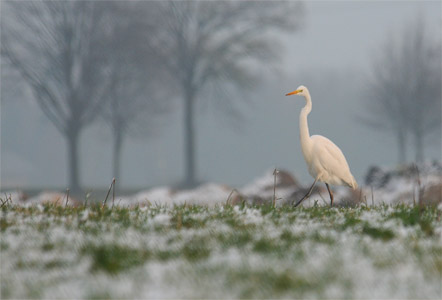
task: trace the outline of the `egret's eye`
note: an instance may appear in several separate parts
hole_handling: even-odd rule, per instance
[[[301,92],[303,92],[302,88],[300,91]]]

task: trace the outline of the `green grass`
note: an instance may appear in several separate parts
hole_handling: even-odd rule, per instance
[[[405,226],[412,226],[419,225],[421,229],[425,234],[430,235],[434,233],[432,222],[436,216],[440,221],[440,212],[441,211],[437,212],[433,209],[429,209],[426,207],[421,208],[419,207],[413,207],[401,206],[400,209],[393,211],[390,216],[396,218],[400,219]]]
[[[388,241],[394,238],[395,235],[394,234],[392,230],[388,229],[377,228],[367,224],[364,224],[362,231],[363,233],[368,235],[374,238],[383,240],[384,241]]]
[[[149,250],[136,249],[128,246],[124,246],[116,244],[107,244],[93,245],[84,245],[81,252],[92,257],[92,262],[90,270],[93,272],[100,271],[104,271],[112,274],[116,274],[122,271],[124,271],[136,266],[142,265],[151,255]]]

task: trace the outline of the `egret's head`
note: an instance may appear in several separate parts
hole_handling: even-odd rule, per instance
[[[286,96],[295,95],[299,95],[306,96],[308,93],[308,89],[304,86],[302,85],[300,86],[294,91],[286,94]]]

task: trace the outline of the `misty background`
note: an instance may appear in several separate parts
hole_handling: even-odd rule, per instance
[[[204,95],[204,101],[198,101],[195,110],[195,175],[198,182],[216,182],[239,186],[249,182],[266,171],[275,168],[288,170],[305,185],[311,182],[301,151],[299,140],[298,115],[305,102],[302,97],[284,97],[285,93],[292,91],[302,84],[308,87],[312,96],[313,109],[309,117],[310,133],[324,135],[336,143],[342,150],[357,181],[361,183],[369,167],[373,165],[393,166],[398,163],[397,143],[393,134],[366,125],[365,119],[374,113],[365,105],[370,99],[369,93],[377,94],[380,90],[370,90],[369,79],[373,70],[373,62],[390,37],[400,36],[417,19],[425,20],[425,33],[441,48],[441,5],[440,1],[410,2],[315,2],[298,2],[298,9],[292,18],[298,18],[292,30],[271,29],[270,35],[279,41],[276,50],[277,61],[256,69],[256,75],[262,80],[246,91],[229,94],[229,101],[236,106],[238,115],[232,118],[228,107],[217,105],[218,97],[216,89]],[[2,56],[1,69],[1,189],[54,188],[63,189],[68,186],[68,162],[66,141],[41,110],[30,87]],[[148,133],[128,137],[122,147],[119,186],[128,189],[141,189],[159,185],[176,185],[184,182],[186,157],[184,153],[185,142],[183,130],[184,106],[173,80],[162,80],[154,84],[165,91],[161,99],[168,99],[167,105],[155,117],[155,123],[141,125],[150,128]],[[79,177],[82,188],[103,188],[109,186],[113,176],[112,157],[112,135],[107,124],[97,117],[80,135],[79,148]],[[441,143],[440,130],[436,130],[424,141],[424,160],[441,160]],[[407,162],[416,161],[412,139],[407,139]],[[4,26],[6,10],[2,8],[2,39]],[[141,92],[149,95],[149,88]],[[434,61],[440,70],[440,61]]]

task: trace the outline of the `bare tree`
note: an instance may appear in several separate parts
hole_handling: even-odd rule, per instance
[[[429,35],[426,31],[424,19],[419,17],[414,23],[410,24],[403,36],[401,56],[403,60],[402,78],[403,88],[406,95],[404,99],[408,108],[408,129],[413,138],[416,162],[423,162],[424,158],[424,147],[428,141],[428,137],[434,135],[438,141],[437,145],[440,145],[441,113],[441,86],[442,82],[441,73],[441,58],[440,35],[437,39]]]
[[[129,136],[136,137],[153,136],[157,134],[163,114],[169,110],[167,92],[158,88],[163,87],[158,81],[158,72],[154,72],[152,68],[146,69],[142,68],[144,64],[135,64],[137,62],[121,53],[112,57],[117,60],[111,67],[110,78],[111,84],[106,97],[108,98],[105,109],[102,112],[105,120],[110,126],[113,137],[113,176],[119,180],[117,182],[121,183],[121,155],[122,149],[125,139]]]
[[[174,80],[172,84],[177,85],[184,103],[185,168],[186,176],[184,184],[188,186],[195,185],[197,181],[195,155],[195,109],[198,99],[203,98],[202,93],[211,87],[223,91],[239,90],[251,87],[260,77],[260,65],[271,63],[276,57],[280,46],[277,42],[277,37],[280,32],[296,30],[302,14],[302,7],[299,2],[288,2],[218,1],[164,1],[145,3],[146,7],[149,12],[149,17],[145,19],[146,26],[153,27],[153,24],[163,24],[146,36],[146,40],[149,40],[147,50],[158,58]],[[230,99],[229,105],[235,103],[234,99]]]
[[[110,127],[113,137],[113,176],[117,179],[116,184],[121,184],[121,164],[122,148],[127,137],[142,137],[156,135],[161,124],[163,114],[170,109],[170,89],[164,89],[165,72],[160,67],[152,56],[145,56],[142,50],[145,42],[142,38],[145,28],[139,25],[136,18],[144,18],[144,15],[139,14],[139,2],[128,3],[112,2],[106,6],[112,16],[111,20],[120,20],[116,22],[112,21],[109,25],[109,29],[113,38],[108,40],[106,55],[112,62],[107,68],[110,83],[105,95],[107,100],[102,111],[103,118]]]
[[[398,151],[398,160],[400,164],[406,163],[406,150],[409,135],[413,136],[415,149],[415,160],[420,163],[424,158],[423,146],[425,138],[435,133],[441,127],[441,96],[440,92],[441,76],[440,45],[430,38],[425,31],[425,25],[420,17],[417,21],[404,28],[403,33],[397,38],[391,36],[386,40],[377,57],[375,57],[367,91],[367,102],[368,113],[364,122],[377,130],[385,130],[396,136]]]
[[[106,60],[103,49],[103,40],[106,36],[106,11],[101,3],[90,1],[31,1],[27,2],[9,1],[2,6],[2,43],[1,48],[2,54],[21,75],[31,88],[35,99],[46,116],[58,130],[67,139],[67,145],[69,165],[69,186],[72,191],[80,191],[78,152],[79,137],[82,129],[94,120],[104,100],[103,94],[107,87],[106,82]]]

